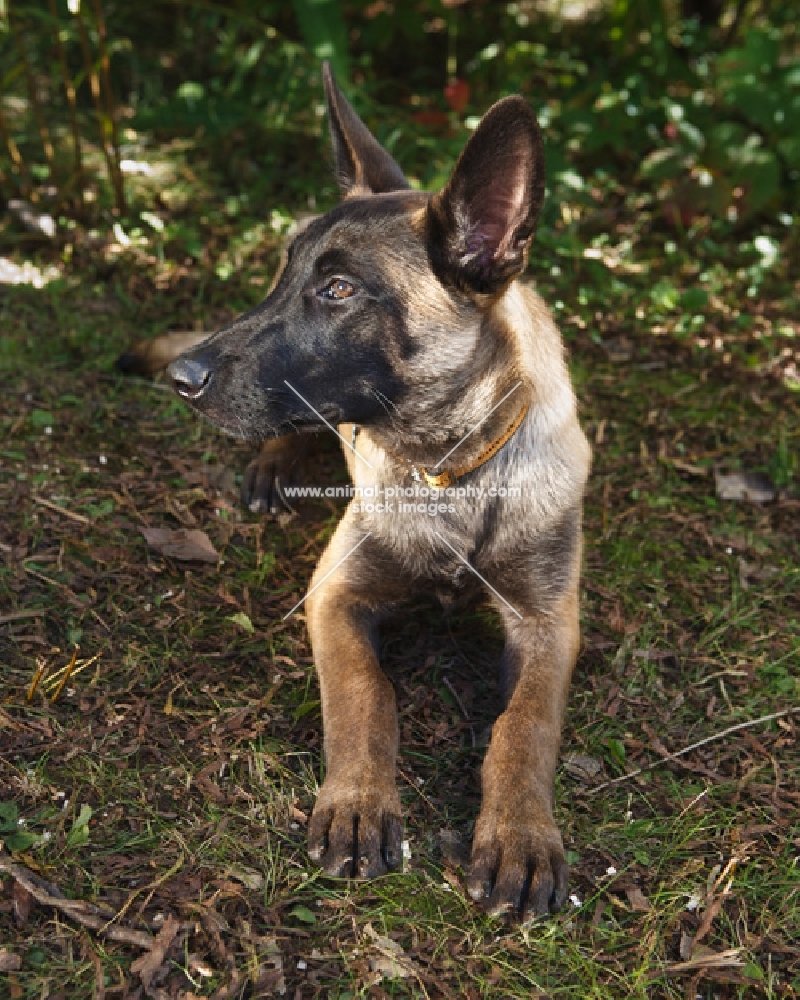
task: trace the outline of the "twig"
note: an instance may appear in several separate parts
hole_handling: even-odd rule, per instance
[[[69,518],[87,526],[91,526],[93,522],[88,518],[83,515],[73,512],[53,502],[37,496],[33,497],[34,502],[49,509],[59,513]]]
[[[29,618],[38,618],[42,617],[47,613],[45,609],[32,609],[28,610],[21,610],[0,615],[0,625],[2,625]]]
[[[77,923],[101,933],[111,940],[134,945],[147,950],[153,949],[154,937],[146,932],[139,931],[127,926],[109,925],[107,915],[103,915],[99,907],[84,901],[67,899],[59,894],[57,889],[44,883],[23,866],[15,864],[6,855],[0,855],[0,871],[9,875],[31,895],[39,904],[58,910]]]
[[[46,583],[62,590],[67,597],[67,599],[77,607],[85,610],[85,605],[67,585],[51,578],[28,566],[23,561],[22,567],[25,572]]]
[[[152,897],[155,890],[177,873],[183,865],[186,858],[182,853],[176,863],[165,873],[158,878],[146,885],[134,890],[129,894],[128,898],[120,910],[113,916],[109,920],[103,929],[103,932],[114,923],[120,920],[127,911],[138,896],[145,892],[150,893],[140,909],[140,913]]]
[[[609,787],[617,785],[700,748],[705,745],[724,738],[736,732],[791,715],[800,714],[800,707],[794,707],[737,724],[682,749],[668,756],[660,758],[631,772],[603,783],[588,790],[586,794],[591,796]]]
[[[80,132],[77,115],[77,98],[74,84],[70,73],[65,49],[59,28],[59,20],[55,0],[48,0],[49,9],[53,24],[53,32],[70,114],[70,126],[72,134],[73,148],[75,163],[75,176],[77,187],[79,204],[83,207],[85,181],[84,176],[82,150]]]

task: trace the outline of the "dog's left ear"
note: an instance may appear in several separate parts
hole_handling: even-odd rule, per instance
[[[520,96],[502,99],[488,111],[463,151],[447,184],[430,202],[428,212],[428,247],[432,265],[440,280],[468,291],[492,294],[500,291],[525,268],[536,221],[543,201],[545,172],[541,133],[533,111]]]
[[[409,184],[398,164],[373,136],[358,116],[340,90],[327,60],[322,66],[322,73],[329,120],[337,179],[343,197],[386,192],[408,188]]]

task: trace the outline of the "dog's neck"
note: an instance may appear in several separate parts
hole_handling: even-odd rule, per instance
[[[502,295],[482,305],[478,317],[473,306],[452,317],[451,336],[432,335],[414,361],[417,367],[408,393],[384,405],[384,412],[365,427],[373,441],[389,454],[419,468],[438,473],[446,468],[456,474],[479,466],[501,448],[518,427],[524,413],[537,404],[541,395],[537,377],[540,359],[537,350],[529,351],[525,344],[536,339],[529,296],[514,281]]]
[[[474,400],[462,399],[450,410],[446,404],[440,404],[409,425],[400,417],[367,428],[370,438],[395,460],[406,467],[410,474],[427,482],[430,487],[442,488],[484,464],[512,439],[528,414],[531,403],[530,387],[519,378],[506,385],[507,378],[493,384],[491,396],[484,391]]]

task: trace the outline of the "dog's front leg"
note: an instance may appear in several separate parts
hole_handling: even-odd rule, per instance
[[[524,917],[541,915],[564,904],[568,888],[568,872],[561,836],[553,818],[553,788],[563,714],[571,674],[578,650],[577,593],[569,593],[545,613],[529,611],[521,619],[503,607],[507,640],[504,656],[507,707],[495,723],[482,770],[482,805],[475,829],[468,885],[469,893],[493,914],[516,913]]]
[[[317,587],[307,602],[307,619],[321,692],[326,774],[309,826],[309,854],[330,876],[370,878],[397,867],[401,859],[402,822],[400,802],[395,783],[398,729],[394,690],[379,665],[373,639],[377,627],[374,594],[368,595],[350,582],[358,573],[358,553]],[[314,575],[321,581],[347,549],[335,542],[343,533],[341,525]]]

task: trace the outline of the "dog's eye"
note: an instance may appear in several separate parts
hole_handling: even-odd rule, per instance
[[[340,300],[348,298],[354,294],[356,289],[352,284],[344,279],[336,278],[331,281],[321,290],[320,295],[324,298],[331,300]]]

